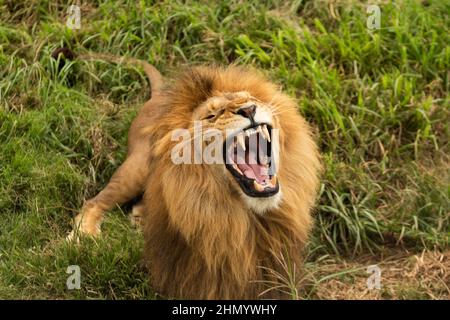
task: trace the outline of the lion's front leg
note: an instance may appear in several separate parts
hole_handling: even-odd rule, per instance
[[[67,240],[72,240],[77,239],[79,235],[83,235],[98,236],[101,231],[101,224],[103,219],[104,213],[106,209],[102,209],[100,205],[96,203],[95,198],[92,199],[85,202],[81,211],[74,219],[73,225],[73,229],[69,235]]]
[[[116,206],[129,201],[143,193],[143,190],[148,173],[148,168],[147,157],[148,153],[144,152],[138,154],[130,155],[114,174],[107,186],[96,196],[85,203],[80,213],[75,217],[73,230],[68,237],[69,240],[77,239],[79,235],[85,235],[98,236],[101,231],[101,225],[105,212]]]

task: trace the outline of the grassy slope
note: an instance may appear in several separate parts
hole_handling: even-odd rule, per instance
[[[449,72],[450,62],[448,2],[435,0],[422,5],[414,0],[381,5],[381,30],[371,32],[366,27],[365,5],[355,2],[329,7],[318,1],[296,1],[289,3],[273,1],[220,3],[165,1],[151,4],[146,1],[96,1],[82,6],[82,29],[74,32],[64,27],[67,5],[62,1],[24,1],[0,0],[0,250],[0,298],[154,298],[139,264],[142,241],[119,208],[107,217],[102,239],[75,247],[68,246],[62,240],[70,228],[70,218],[87,198],[98,192],[124,158],[127,129],[136,111],[149,94],[143,72],[134,68],[97,62],[71,62],[60,71],[48,56],[56,46],[67,45],[79,52],[87,50],[139,57],[150,61],[169,74],[183,64],[233,62],[257,66],[298,100],[301,113],[316,127],[326,166],[313,236],[308,252],[307,272],[301,297],[312,298],[380,297],[385,298],[449,298],[450,175],[449,170]],[[365,290],[365,266],[375,263],[386,267],[380,293]],[[78,264],[82,270],[82,289],[69,291],[65,287],[67,265]],[[424,261],[437,268],[423,270]],[[419,282],[417,272],[426,280]]]

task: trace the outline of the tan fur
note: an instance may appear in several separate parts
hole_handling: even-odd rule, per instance
[[[78,226],[84,233],[97,234],[99,229],[94,228],[101,220],[98,214],[143,192],[143,232],[145,239],[145,249],[144,258],[150,272],[152,285],[158,292],[169,297],[195,299],[286,298],[280,290],[272,290],[261,296],[261,292],[281,281],[272,272],[287,276],[280,262],[283,258],[298,271],[301,264],[300,253],[306,242],[311,225],[310,212],[314,202],[318,186],[319,156],[308,125],[298,113],[295,102],[257,72],[237,67],[220,68],[196,67],[184,73],[164,90],[154,92],[151,100],[144,106],[130,129],[128,158],[115,174],[106,188],[95,198],[87,202],[78,220],[92,220],[89,227]],[[241,104],[255,98],[261,107],[271,112],[273,117],[273,127],[280,129],[280,157],[277,175],[282,192],[279,204],[259,215],[245,200],[238,185],[222,164],[175,165],[170,158],[172,148],[177,142],[170,139],[172,130],[182,128],[192,128],[193,120],[200,119],[208,112],[223,109],[223,115],[215,122],[203,121],[211,127],[223,130],[240,119],[234,112]],[[89,210],[95,214],[86,214]]]

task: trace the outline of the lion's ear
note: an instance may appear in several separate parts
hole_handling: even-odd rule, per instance
[[[187,70],[179,76],[175,86],[171,89],[174,95],[174,103],[185,106],[191,111],[198,107],[202,103],[212,97],[216,81],[218,76],[216,71],[203,67],[195,67]]]

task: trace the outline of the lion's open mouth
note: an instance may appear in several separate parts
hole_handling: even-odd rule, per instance
[[[269,197],[279,192],[279,186],[275,172],[274,164],[271,158],[271,146],[272,127],[267,124],[259,124],[255,126],[247,128],[239,133],[227,139],[224,145],[224,154],[226,167],[236,179],[244,193],[252,197]]]

